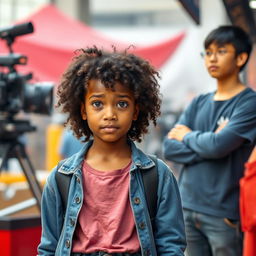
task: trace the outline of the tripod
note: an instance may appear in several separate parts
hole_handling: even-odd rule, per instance
[[[2,161],[0,165],[0,174],[2,170],[5,162],[7,162],[9,158],[15,158],[17,159],[24,174],[28,182],[30,189],[32,192],[34,197],[35,197],[39,211],[41,207],[41,202],[42,190],[38,181],[36,177],[36,174],[32,164],[28,156],[23,143],[19,142],[17,137],[15,138],[10,139],[7,141],[1,141],[0,139],[0,144],[2,159]]]

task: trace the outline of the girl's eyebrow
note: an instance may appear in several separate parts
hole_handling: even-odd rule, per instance
[[[91,96],[90,95],[89,99],[94,98],[103,98],[104,96],[104,94],[96,94]]]
[[[124,94],[118,94],[120,95],[116,95],[120,98],[127,98],[131,99],[132,98],[128,95]]]
[[[94,98],[102,98],[106,96],[103,94],[93,94],[95,95],[91,95],[89,98],[89,99]],[[117,97],[120,98],[127,98],[131,99],[131,97],[129,95],[125,94],[118,94]]]

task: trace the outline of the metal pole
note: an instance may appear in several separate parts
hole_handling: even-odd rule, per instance
[[[11,206],[0,210],[0,217],[7,216],[23,210],[30,207],[35,205],[37,204],[37,200],[34,198],[29,199],[24,201]]]

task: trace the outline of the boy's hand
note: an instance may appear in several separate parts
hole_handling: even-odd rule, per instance
[[[192,131],[190,128],[184,125],[177,124],[176,126],[175,124],[175,127],[171,129],[167,136],[170,139],[174,139],[180,141],[182,141],[186,134],[187,134]]]
[[[228,120],[223,120],[225,121],[221,122],[215,131],[215,133],[217,133],[221,131],[228,123]]]

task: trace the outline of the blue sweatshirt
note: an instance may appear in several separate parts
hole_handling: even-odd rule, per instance
[[[179,180],[179,184],[184,208],[215,216],[237,220],[239,219],[239,180],[243,176],[244,168],[244,164],[247,160],[255,144],[256,138],[256,94],[251,88],[247,88],[229,100],[221,101],[213,101],[214,93],[209,93],[196,97],[180,117],[178,123],[188,126],[192,131],[185,136],[182,142],[175,140],[166,138],[164,141],[164,154],[165,158],[171,161],[184,164]],[[228,124],[218,133],[215,132],[220,123],[227,120]]]

